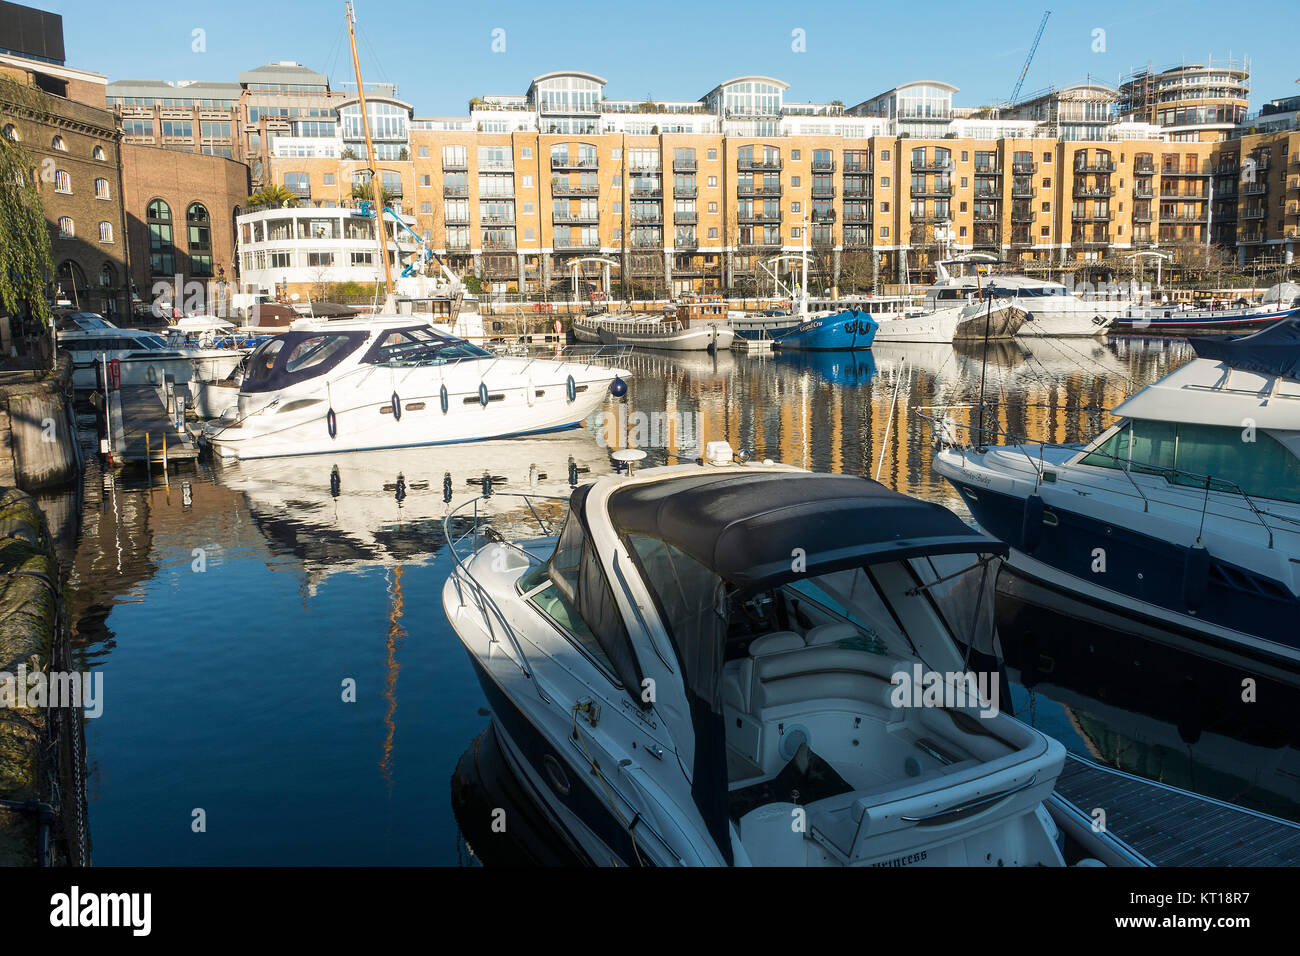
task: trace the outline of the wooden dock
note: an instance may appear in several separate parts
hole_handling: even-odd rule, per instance
[[[169,395],[165,386],[126,386],[110,393],[117,408],[111,410],[113,459],[120,464],[139,462],[161,463],[164,450],[168,462],[196,459],[199,453],[197,446],[182,429],[178,428],[173,406],[169,409]]]
[[[1069,754],[1056,788],[1055,800],[1084,821],[1092,821],[1095,809],[1104,810],[1106,831],[1123,849],[1132,852],[1131,864],[1165,867],[1192,866],[1294,866],[1300,863],[1300,824],[1288,821],[1136,776]]]

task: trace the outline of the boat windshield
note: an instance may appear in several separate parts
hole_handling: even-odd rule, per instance
[[[293,332],[285,333],[263,344],[249,356],[242,389],[247,392],[273,391],[319,376],[332,369],[358,348],[368,337],[365,331],[348,330],[336,332]]]
[[[437,365],[459,360],[492,357],[491,353],[462,339],[441,334],[426,326],[392,330],[378,340],[363,359],[364,363],[390,367],[411,367]]]

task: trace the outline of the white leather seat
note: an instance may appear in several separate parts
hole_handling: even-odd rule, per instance
[[[749,657],[727,662],[724,666],[722,677],[722,694],[724,706],[730,707],[741,713],[749,713],[753,690],[755,665],[756,660],[791,651],[802,650],[805,646],[803,638],[794,631],[778,631],[756,638],[749,644]]]
[[[835,643],[842,640],[848,640],[860,637],[862,632],[854,626],[846,622],[839,622],[820,625],[812,628],[807,632],[805,640],[808,647]]]
[[[754,658],[759,658],[778,653],[802,649],[806,646],[803,637],[793,631],[778,631],[761,636],[753,640],[749,646],[749,657]]]

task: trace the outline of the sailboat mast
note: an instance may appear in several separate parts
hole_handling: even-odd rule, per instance
[[[368,119],[367,107],[355,36],[355,17],[352,5],[349,1],[346,5],[349,35],[357,83],[359,101],[375,206],[375,217],[381,257],[384,269],[386,294],[386,305],[393,296],[393,287],[391,269],[387,251],[386,231],[383,216],[384,206],[380,178],[377,174],[373,144]]]
[[[807,290],[808,270],[808,219],[805,213],[802,230],[803,236],[802,257],[802,284],[800,308],[800,317],[807,317],[807,304],[808,294]]]

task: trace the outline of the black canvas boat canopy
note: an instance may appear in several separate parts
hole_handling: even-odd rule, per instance
[[[728,471],[632,486],[612,494],[609,506],[612,519],[622,533],[652,537],[676,547],[744,591],[761,591],[800,578],[849,568],[928,555],[960,553],[1006,554],[1006,545],[973,529],[943,507],[899,494],[870,479],[836,475],[754,470],[737,473]]]
[[[1225,336],[1209,338],[1191,338],[1191,343],[1198,357],[1221,361],[1231,368],[1300,380],[1300,315],[1292,315],[1251,334],[1238,336]]]

